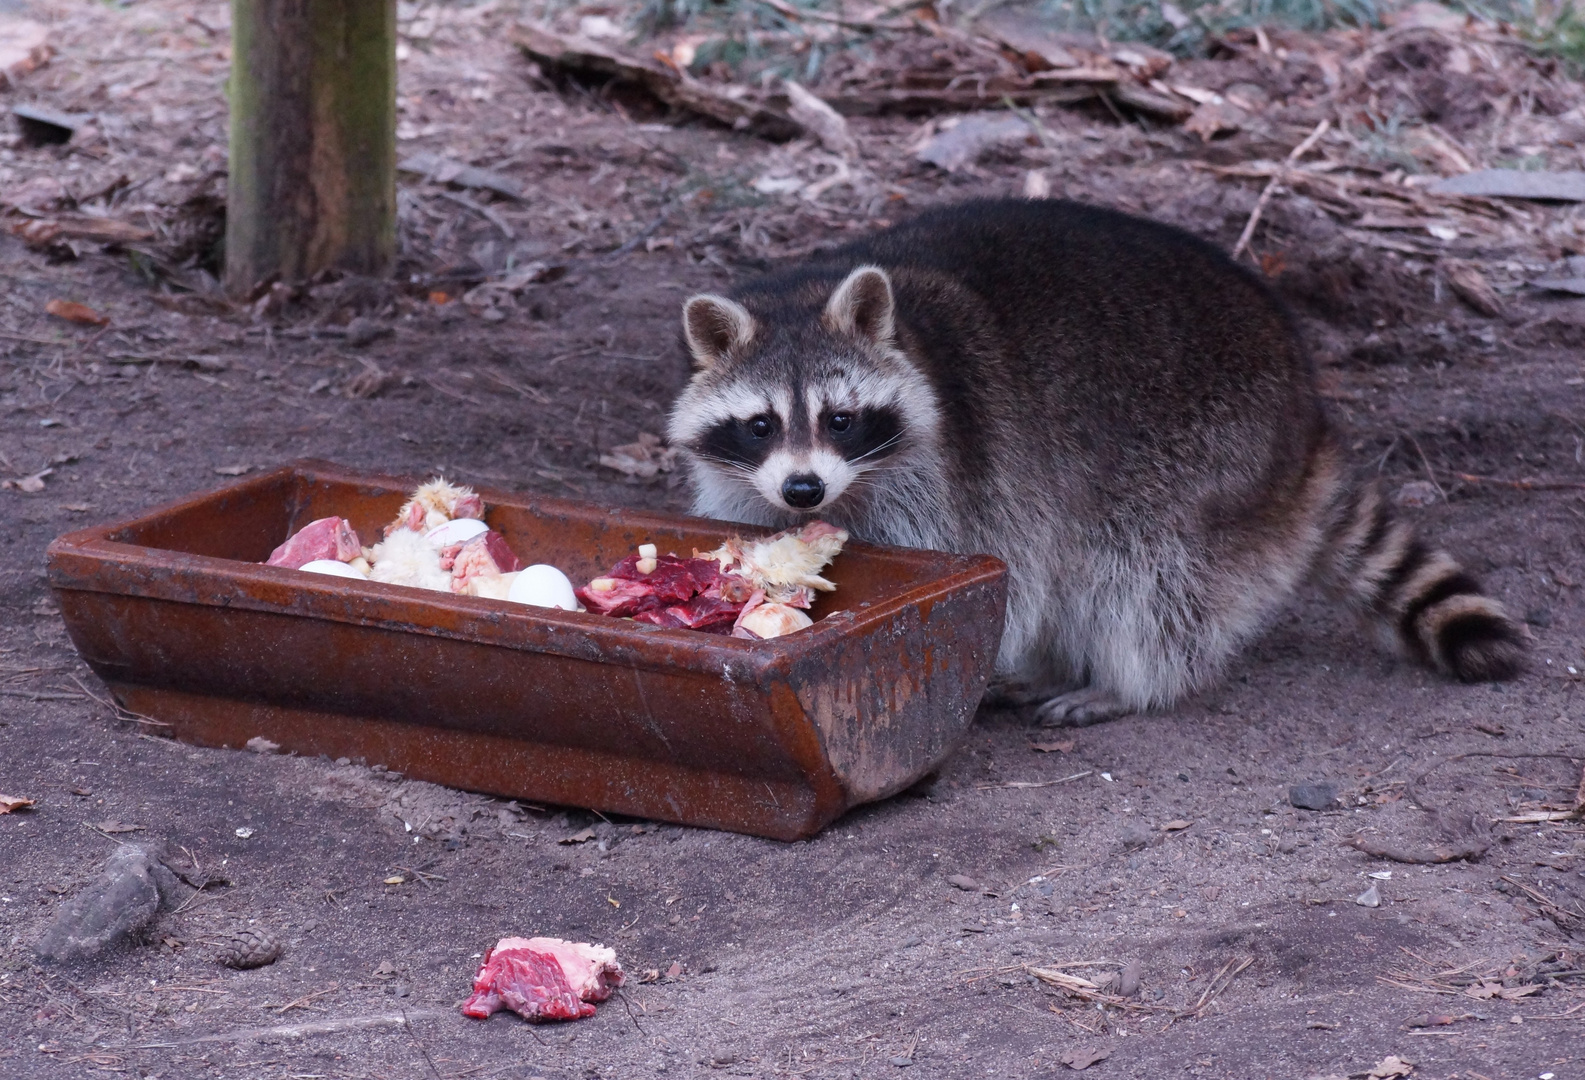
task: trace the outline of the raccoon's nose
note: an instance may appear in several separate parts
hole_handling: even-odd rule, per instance
[[[787,478],[782,487],[782,497],[791,506],[802,509],[811,509],[818,506],[823,499],[825,491],[823,481],[815,474],[797,474]]]

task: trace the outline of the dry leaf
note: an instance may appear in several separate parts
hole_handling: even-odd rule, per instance
[[[35,800],[21,797],[16,797],[0,794],[0,814],[6,814],[18,810],[29,809],[36,805]]]
[[[9,488],[32,494],[42,492],[45,487],[44,479],[54,473],[53,468],[45,468],[34,474],[25,477],[0,481],[0,489]]]
[[[1071,753],[1075,748],[1075,740],[1066,740],[1064,741],[1056,741],[1036,743],[1031,744],[1031,749],[1037,752],[1048,753]]]
[[[1234,105],[1212,101],[1200,104],[1193,111],[1183,125],[1184,130],[1199,135],[1202,141],[1207,143],[1219,134],[1238,132],[1246,115]]]
[[[1110,1048],[1073,1048],[1064,1052],[1059,1059],[1067,1067],[1076,1071],[1082,1071],[1095,1064],[1109,1057],[1111,1053]]]
[[[1176,819],[1166,823],[1161,826],[1161,830],[1167,832],[1178,831],[1189,828],[1192,824],[1190,820]]]
[[[640,432],[637,442],[614,447],[608,453],[600,455],[599,462],[602,466],[642,479],[650,479],[662,472],[669,472],[675,467],[677,448],[665,446],[661,437],[647,432]]]
[[[564,845],[579,844],[595,839],[595,831],[591,828],[586,828],[557,842]]]
[[[98,326],[108,325],[110,318],[83,304],[68,300],[52,299],[45,304],[45,311],[51,315],[74,323]]]
[[[406,878],[399,876],[391,876],[384,879],[383,883],[387,885],[397,885],[405,883]]]
[[[1376,1065],[1366,1074],[1369,1080],[1393,1080],[1397,1078],[1409,1076],[1416,1065],[1395,1055],[1389,1055]]]

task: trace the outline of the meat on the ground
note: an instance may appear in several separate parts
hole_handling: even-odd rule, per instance
[[[466,1016],[483,1019],[504,1008],[533,1021],[581,1019],[595,1014],[595,1003],[607,999],[625,980],[612,948],[543,937],[530,938],[511,937],[500,940],[485,956],[474,982],[473,994],[461,1008]]]
[[[315,520],[293,534],[272,552],[267,561],[268,565],[297,569],[310,562],[324,560],[347,562],[361,555],[361,544],[356,533],[345,519],[333,516]]]

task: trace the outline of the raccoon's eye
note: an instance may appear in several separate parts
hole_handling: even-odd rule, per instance
[[[762,439],[770,437],[775,432],[775,425],[769,416],[761,415],[752,418],[746,423],[750,434],[756,438]]]
[[[851,414],[843,413],[836,413],[831,415],[828,421],[828,425],[831,431],[840,433],[847,431],[851,426],[852,422],[852,418]]]

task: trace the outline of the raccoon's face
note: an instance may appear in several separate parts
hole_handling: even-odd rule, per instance
[[[926,380],[896,345],[891,284],[882,269],[860,266],[835,288],[821,310],[798,304],[757,304],[759,316],[738,302],[712,294],[694,295],[684,306],[683,333],[698,370],[672,410],[669,432],[672,443],[685,449],[709,480],[723,488],[708,504],[716,514],[754,494],[777,516],[809,514],[858,495],[912,447],[934,435],[935,399]]]

